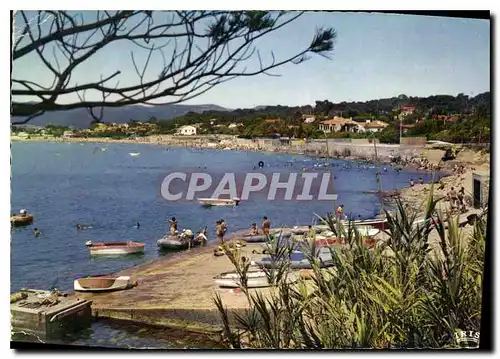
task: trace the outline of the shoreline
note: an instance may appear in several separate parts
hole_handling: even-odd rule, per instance
[[[115,320],[134,321],[137,325],[147,327],[164,326],[180,332],[203,334],[218,341],[220,337],[220,320],[218,312],[213,310],[213,305],[209,298],[214,291],[212,276],[217,273],[233,269],[232,265],[221,257],[213,257],[212,250],[218,244],[214,241],[209,241],[205,247],[194,248],[189,251],[181,251],[171,256],[149,260],[144,263],[126,268],[117,273],[137,278],[143,291],[128,290],[109,295],[95,295],[70,292],[71,294],[95,300],[94,316]],[[475,157],[476,153],[464,151],[459,153],[456,160],[446,164],[440,172],[450,174],[440,180],[445,186],[443,190],[437,190],[438,185],[434,185],[434,196],[444,195],[451,185],[458,189],[461,185],[466,185],[467,194],[472,186],[471,176],[474,171],[490,171],[490,154]],[[20,140],[10,139],[21,142],[73,142],[106,144],[111,143],[142,144],[178,147],[217,149],[208,147],[130,140],[115,140],[98,138],[86,139],[38,139]],[[424,201],[429,194],[430,184],[412,186],[399,189],[399,196],[403,203],[413,204]],[[229,303],[238,311],[243,309],[244,297],[229,291],[219,291],[225,303]],[[246,151],[293,154],[293,151],[283,152],[246,149]],[[428,159],[431,163],[439,158],[439,151],[435,151]],[[251,256],[250,250],[260,246],[248,244],[244,252]],[[201,270],[195,263],[211,263]],[[296,153],[313,158],[325,156],[320,155]],[[463,164],[463,168],[454,171],[453,166],[459,163]],[[357,161],[351,158],[340,158],[349,161]],[[233,150],[244,151],[245,149],[234,148]],[[334,157],[325,157],[328,159],[339,159]],[[199,278],[193,282],[191,278]],[[444,206],[449,205],[441,201]]]
[[[159,146],[179,148],[204,149],[259,152],[273,154],[282,154],[306,156],[306,157],[320,159],[331,159],[375,164],[393,166],[399,168],[399,170],[425,173],[440,172],[445,176],[449,176],[453,174],[451,168],[447,168],[446,164],[440,161],[432,160],[423,155],[406,158],[402,162],[393,162],[387,158],[380,156],[376,159],[369,159],[364,156],[357,156],[353,155],[345,156],[333,156],[322,152],[322,150],[310,151],[299,151],[293,146],[283,146],[275,150],[259,148],[254,146],[247,146],[227,143],[223,144],[219,144],[215,146],[207,142],[188,143],[188,141],[181,141],[181,138],[171,141],[160,138],[154,141],[154,136],[131,139],[116,139],[97,137],[84,138],[80,137],[66,138],[39,138],[41,137],[27,139],[11,136],[11,142],[43,142],[66,143],[82,143],[105,144],[113,143],[126,144],[135,144]],[[404,154],[404,148],[396,148],[396,151],[400,156]],[[439,150],[427,149],[427,151],[440,152],[444,155],[444,151]],[[352,147],[360,146],[353,143]],[[380,147],[384,144],[378,144]]]

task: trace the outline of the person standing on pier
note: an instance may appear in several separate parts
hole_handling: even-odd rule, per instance
[[[175,217],[172,217],[168,222],[170,226],[170,229],[171,235],[175,235],[177,232],[177,225],[178,225],[177,221]]]
[[[262,230],[263,234],[268,235],[269,235],[270,231],[271,223],[265,215],[263,218],[262,226]]]

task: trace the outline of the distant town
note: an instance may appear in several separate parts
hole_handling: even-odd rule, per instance
[[[86,128],[80,129],[59,125],[48,124],[44,126],[12,126],[12,134],[20,139],[49,139],[53,137],[74,138],[83,138],[101,137],[113,139],[134,139],[140,137],[159,135],[193,136],[208,135],[230,135],[242,138],[304,139],[335,138],[376,138],[382,143],[399,143],[402,137],[425,137],[429,140],[437,140],[458,143],[478,143],[489,142],[490,134],[490,92],[471,98],[462,94],[456,96],[433,96],[425,98],[414,98],[403,95],[396,98],[363,102],[334,104],[328,101],[317,101],[315,106],[290,107],[279,106],[229,111],[206,111],[202,113],[189,112],[182,116],[171,119],[151,117],[146,121],[131,120],[121,123],[108,123],[104,117],[101,122],[95,120]]]

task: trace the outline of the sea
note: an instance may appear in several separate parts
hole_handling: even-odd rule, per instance
[[[33,225],[11,229],[11,293],[23,288],[72,290],[74,279],[84,276],[113,273],[167,255],[157,250],[156,241],[169,230],[168,219],[175,216],[181,228],[198,229],[208,225],[209,240],[214,240],[215,222],[223,218],[228,225],[228,231],[249,228],[252,223],[260,223],[266,215],[274,226],[311,225],[321,215],[334,211],[334,207],[344,203],[344,212],[355,218],[372,218],[380,212],[381,206],[378,196],[374,194],[379,188],[376,178],[380,170],[382,190],[392,190],[408,186],[409,180],[422,177],[425,182],[432,180],[430,174],[396,170],[390,166],[298,155],[243,151],[170,147],[148,144],[90,143],[12,142],[11,213],[17,213],[23,208],[36,217]],[[331,185],[337,197],[337,201],[303,201],[278,199],[271,202],[261,195],[254,196],[234,207],[205,208],[195,200],[169,201],[162,196],[162,183],[167,175],[178,171],[241,174],[255,172],[280,173],[331,172]],[[152,348],[215,347],[213,343],[180,341],[167,330],[150,330],[132,325],[108,321],[98,321],[80,335],[60,339],[65,343],[84,346]],[[136,241],[145,243],[145,255],[119,258],[91,258],[85,243],[89,242]],[[88,230],[76,230],[76,224],[90,226]],[[40,236],[34,237],[34,227],[42,231]],[[258,166],[260,161],[264,166],[261,170]]]

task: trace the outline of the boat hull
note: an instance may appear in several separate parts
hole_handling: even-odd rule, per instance
[[[119,255],[140,254],[144,253],[144,244],[140,243],[132,242],[118,242],[114,243],[99,243],[93,244],[89,246],[90,254],[93,255]]]
[[[29,225],[33,222],[34,218],[34,216],[32,215],[24,215],[26,216],[19,215],[15,215],[10,217],[10,221],[12,225],[12,226],[16,227]]]
[[[303,253],[297,252],[293,252],[290,257],[290,267],[293,269],[312,269],[312,264],[306,257]],[[333,259],[330,253],[324,252],[318,254],[318,256],[320,267],[330,267],[334,265]],[[271,257],[266,257],[259,261],[254,262],[259,266],[265,268],[275,268],[282,264],[278,261],[273,261]]]
[[[239,201],[231,199],[216,199],[204,198],[200,198],[199,197],[198,202],[204,206],[210,207],[213,206],[237,206],[239,202]]]
[[[241,239],[246,242],[251,243],[260,243],[267,242],[267,235],[263,235],[247,236],[242,236]],[[275,235],[276,239],[279,240],[287,240],[291,237],[291,233],[281,233],[283,234],[279,234]]]
[[[191,244],[190,244],[188,240],[184,241],[179,240],[176,236],[170,236],[159,239],[157,242],[157,246],[161,249],[166,250],[178,250],[187,249],[190,247],[195,247],[200,245],[201,243],[200,241],[192,239],[190,240]]]
[[[134,286],[129,276],[116,276],[114,277],[93,277],[76,279],[74,282],[74,290],[81,292],[106,292],[122,290],[128,289]]]
[[[241,278],[237,272],[227,272],[220,275],[214,278],[215,284],[222,288],[241,288]],[[247,288],[262,288],[272,286],[265,272],[263,271],[255,271],[247,273]],[[287,282],[292,283],[296,282],[298,278],[295,273],[287,273]]]

